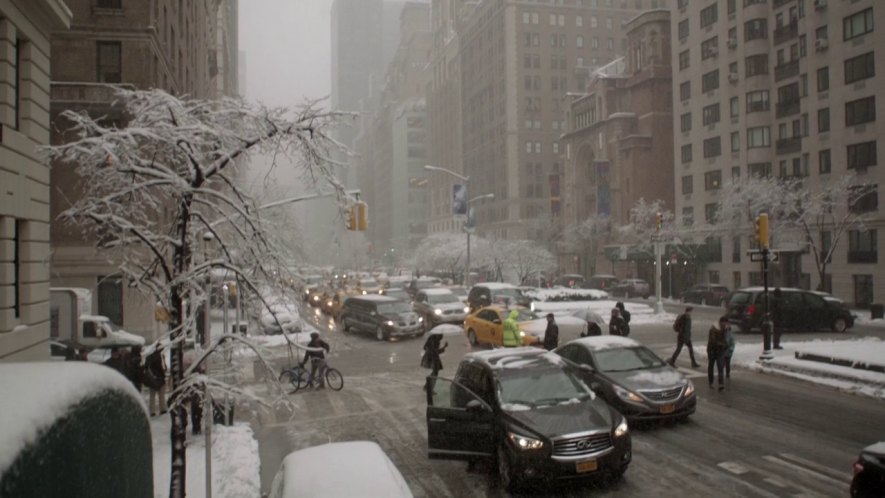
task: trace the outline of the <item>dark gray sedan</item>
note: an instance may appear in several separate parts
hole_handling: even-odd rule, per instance
[[[588,386],[631,421],[670,419],[687,419],[695,410],[697,400],[693,383],[677,370],[667,364],[653,352],[635,340],[618,336],[605,335],[575,339],[554,351],[577,368]]]

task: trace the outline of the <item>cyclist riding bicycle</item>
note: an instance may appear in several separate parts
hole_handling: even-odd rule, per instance
[[[311,362],[311,369],[310,374],[311,384],[314,379],[319,379],[319,384],[318,389],[325,389],[325,352],[330,352],[330,345],[321,339],[318,332],[312,332],[310,335],[311,339],[307,346],[308,349],[300,365],[303,368],[309,358]]]

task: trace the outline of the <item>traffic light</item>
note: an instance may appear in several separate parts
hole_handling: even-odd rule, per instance
[[[762,213],[755,218],[755,237],[759,247],[763,249],[768,247],[769,243],[768,220],[768,214]]]
[[[347,230],[357,230],[357,209],[356,204],[348,208],[345,214],[345,225]]]
[[[663,227],[663,220],[662,213],[658,212],[657,214],[656,212],[656,221],[655,228],[657,232],[661,231]]]
[[[356,229],[360,231],[365,231],[367,228],[367,224],[368,210],[366,202],[359,202],[354,206],[357,208],[356,219],[357,224]]]

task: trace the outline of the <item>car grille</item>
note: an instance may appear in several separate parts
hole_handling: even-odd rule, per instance
[[[677,399],[682,392],[683,386],[679,386],[671,389],[648,391],[639,391],[639,393],[652,401],[671,401]]]
[[[611,447],[612,441],[609,432],[584,435],[577,437],[570,437],[553,441],[553,456],[576,456],[587,455],[600,452]]]
[[[453,310],[445,310],[444,309],[443,314],[448,315],[459,314],[464,312],[461,310],[451,309]]]

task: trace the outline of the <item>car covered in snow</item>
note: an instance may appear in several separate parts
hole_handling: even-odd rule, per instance
[[[288,303],[279,301],[274,303],[270,304],[269,308],[266,307],[261,310],[259,321],[262,331],[266,335],[279,334],[284,331],[287,333],[295,333],[301,331],[301,321],[297,306],[293,303]]]
[[[522,292],[519,288],[511,284],[495,282],[485,282],[473,286],[468,293],[467,303],[472,312],[481,307],[493,305],[500,305],[505,307],[518,305],[523,306],[529,306],[531,302]]]
[[[495,462],[502,487],[509,492],[529,481],[548,481],[621,477],[631,462],[631,439],[626,419],[592,392],[578,376],[575,369],[553,353],[536,348],[522,347],[470,353],[464,356],[453,379],[432,378],[434,388],[428,393],[427,420],[428,456],[433,459],[477,460],[486,459]]]
[[[400,472],[377,443],[368,441],[348,441],[331,443],[298,450],[288,454],[284,459],[272,483],[268,498],[312,498],[374,496],[389,498],[413,498],[411,490]]]
[[[619,336],[603,335],[577,339],[561,346],[554,351],[578,370],[580,375],[593,390],[632,422],[641,420],[686,419],[695,412],[697,400],[693,383],[680,372],[672,367],[650,350],[635,340]]]

